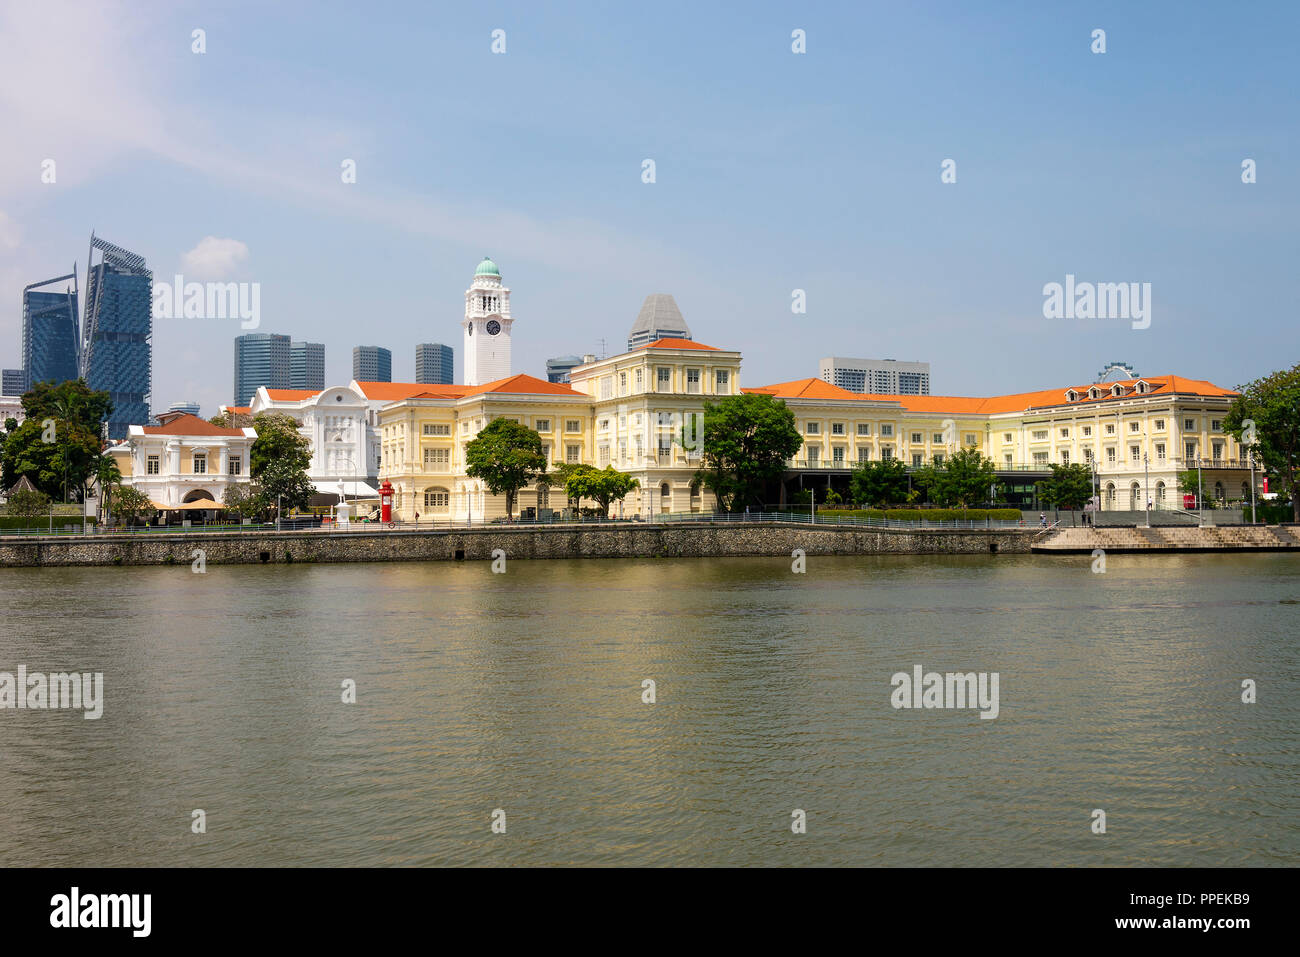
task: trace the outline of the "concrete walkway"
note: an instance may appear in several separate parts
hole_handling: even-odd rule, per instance
[[[1187,551],[1230,551],[1239,550],[1300,551],[1300,526],[1213,526],[1204,528],[1196,527],[1077,527],[1063,528],[1045,535],[1031,546],[1033,552],[1090,553],[1097,548],[1111,552]]]

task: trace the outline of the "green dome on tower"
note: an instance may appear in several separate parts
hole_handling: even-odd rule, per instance
[[[480,276],[487,275],[499,277],[500,275],[497,265],[489,258],[486,256],[478,266],[475,272],[475,277]]]

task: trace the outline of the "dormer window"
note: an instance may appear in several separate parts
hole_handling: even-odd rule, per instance
[[[1075,390],[1068,390],[1066,393],[1066,401],[1072,403],[1078,401],[1079,397],[1079,393]]]
[[[1150,390],[1149,384],[1144,381],[1138,381],[1135,386],[1135,391],[1139,394],[1147,394]]]
[[[1114,384],[1116,385],[1112,386],[1111,393],[1114,396],[1122,396],[1125,394],[1125,390],[1123,386],[1119,384]]]
[[[1089,397],[1092,399],[1100,399],[1102,396],[1102,391],[1099,387],[1093,386],[1089,391]]]

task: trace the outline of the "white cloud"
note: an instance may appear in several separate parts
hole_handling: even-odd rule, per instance
[[[182,271],[195,279],[220,279],[231,275],[236,267],[248,258],[248,248],[246,244],[236,239],[228,239],[206,236],[194,248],[182,254]]]

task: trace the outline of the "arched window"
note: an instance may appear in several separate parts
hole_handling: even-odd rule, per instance
[[[438,487],[430,487],[425,489],[423,494],[424,506],[427,509],[445,509],[449,507],[449,492],[446,488]]]
[[[1130,509],[1135,511],[1144,507],[1140,501],[1140,485],[1136,482],[1132,482],[1130,489]]]
[[[1214,487],[1214,496],[1216,500],[1221,502],[1224,501],[1225,495],[1224,487],[1222,482],[1216,481]]]
[[[1158,504],[1162,504],[1165,502],[1166,484],[1162,481],[1157,483],[1156,490],[1155,499]]]
[[[537,508],[549,508],[549,486],[542,485],[537,488]]]
[[[1243,502],[1250,500],[1250,487],[1248,482],[1243,482],[1241,486],[1242,498]]]
[[[1116,497],[1116,486],[1112,483],[1107,483],[1105,491],[1105,505],[1109,508],[1114,508]]]

